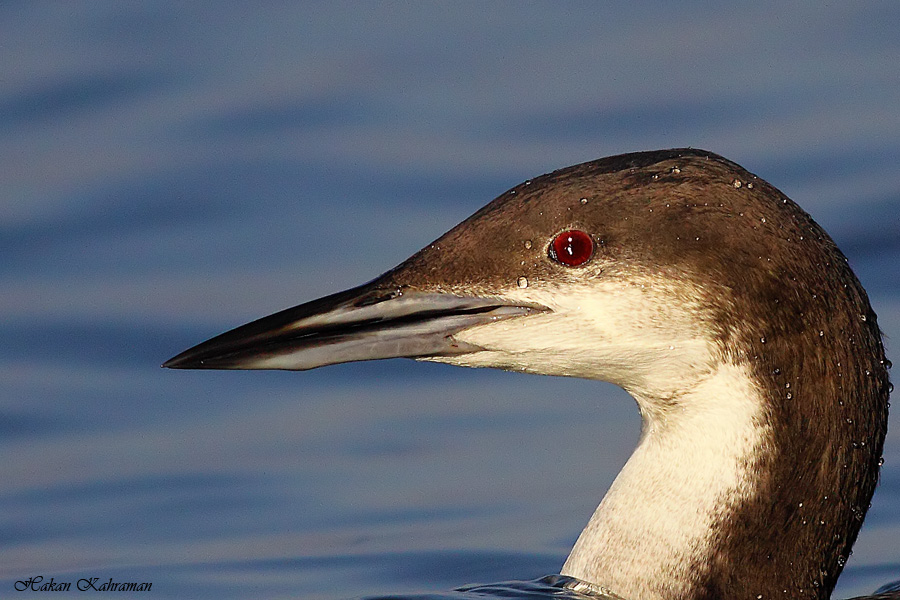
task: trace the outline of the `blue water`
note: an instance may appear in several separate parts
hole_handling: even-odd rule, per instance
[[[632,399],[611,385],[395,361],[332,367],[307,373],[171,372],[159,363],[187,347],[246,320],[366,281],[405,258],[519,180],[567,165],[625,151],[692,145],[720,152],[780,187],[830,231],[867,287],[896,363],[900,332],[900,90],[900,4],[757,3],[748,7],[646,1],[616,7],[591,3],[269,3],[261,5],[132,2],[0,3],[0,446],[0,597],[11,596],[15,582],[32,577],[152,582],[153,598],[335,598],[444,591],[469,583],[534,578],[557,571],[584,523],[636,442],[639,422]],[[893,417],[881,486],[835,597],[870,591],[900,575],[900,410]]]

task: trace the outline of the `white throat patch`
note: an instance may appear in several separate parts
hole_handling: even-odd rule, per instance
[[[716,523],[756,493],[751,467],[764,446],[769,433],[763,422],[761,397],[746,368],[722,364],[707,380],[679,399],[678,405],[662,414],[644,412],[643,430],[640,444],[616,479],[579,538],[561,573],[604,585],[620,596],[637,599],[660,598],[665,590],[686,593],[703,573]],[[640,406],[647,400],[638,398]]]
[[[545,374],[577,377],[607,381],[619,385],[636,396],[663,398],[675,396],[690,388],[710,371],[719,361],[708,325],[703,321],[702,294],[695,286],[661,277],[644,276],[637,278],[566,282],[560,286],[505,290],[501,296],[507,301],[541,304],[552,311],[477,326],[454,335],[459,341],[481,347],[484,351],[460,355],[425,359],[472,367],[491,367]]]
[[[429,359],[463,366],[486,367],[605,380],[623,387],[635,397],[642,413],[643,429],[640,443],[592,517],[569,556],[561,573],[600,585],[624,597],[635,600],[665,597],[688,591],[701,573],[717,520],[756,492],[749,470],[769,436],[764,420],[762,397],[747,367],[728,363],[716,345],[701,290],[691,284],[669,278],[650,277],[569,282],[558,288],[505,290],[502,297],[519,302],[537,302],[553,311],[478,326],[455,335],[458,340],[484,348],[481,352]]]

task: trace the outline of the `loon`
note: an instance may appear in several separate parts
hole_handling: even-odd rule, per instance
[[[880,331],[866,293],[834,242],[811,217],[776,188],[718,154],[684,148],[619,155],[572,166],[526,181],[501,195],[406,261],[367,284],[287,309],[217,336],[170,359],[162,366],[183,369],[310,369],[330,364],[395,357],[607,381],[622,387],[636,400],[642,419],[640,441],[577,540],[560,573],[619,597],[635,600],[829,598],[854,543],[876,486],[886,431],[891,384]]]

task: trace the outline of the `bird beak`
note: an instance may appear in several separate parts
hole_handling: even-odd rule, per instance
[[[501,298],[470,296],[387,287],[378,279],[371,283],[297,306],[247,324],[222,334],[185,351],[165,362],[162,367],[185,369],[270,369],[305,370],[332,364],[399,357],[418,358],[455,355],[481,351],[480,347],[455,340],[453,335],[471,327],[549,310],[544,306],[515,304]]]

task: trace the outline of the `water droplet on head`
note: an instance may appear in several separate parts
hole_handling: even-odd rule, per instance
[[[732,186],[735,188],[739,188],[743,186],[742,182],[738,179],[734,179],[732,182]]]
[[[526,240],[524,243],[524,247],[527,249],[531,249],[533,245],[532,241],[530,240]]]
[[[787,392],[786,397],[788,400],[792,399],[792,394],[791,392]]]
[[[766,339],[765,337],[761,337],[760,339],[761,343],[765,344],[766,343]]]
[[[765,217],[763,217],[759,220],[763,223],[766,223],[767,221]]]
[[[517,280],[517,284],[519,288],[527,288],[528,284],[528,281],[526,277],[522,276],[519,276]]]
[[[580,199],[580,203],[583,205],[588,203],[588,199],[584,197]]]
[[[824,332],[825,331],[821,330],[819,332],[819,337],[823,337],[824,336]]]
[[[680,174],[681,172],[681,171],[680,167],[676,166],[671,168],[671,173],[676,174]]]
[[[748,189],[752,189],[754,186],[754,184],[752,182],[748,182],[746,185],[746,186]]]

